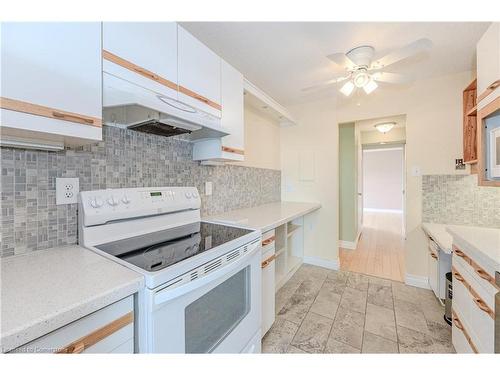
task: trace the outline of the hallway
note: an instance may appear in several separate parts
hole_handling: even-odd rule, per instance
[[[397,281],[404,281],[404,240],[402,236],[403,231],[402,218],[402,213],[378,212],[370,212],[364,211],[364,217],[363,230],[356,249],[339,249],[340,267],[341,270],[361,273]]]

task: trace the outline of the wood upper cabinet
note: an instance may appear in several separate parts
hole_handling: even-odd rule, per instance
[[[82,23],[56,22],[24,23],[2,23],[1,42],[1,69],[2,73],[1,92],[1,115],[2,138],[8,137],[28,138],[32,140],[47,140],[75,144],[82,144],[101,140],[102,105],[101,36],[101,24],[88,22]]]
[[[476,79],[463,91],[463,154],[464,162],[473,164],[477,162],[477,119],[476,112],[477,114],[476,97]]]
[[[497,97],[500,96],[500,22],[493,22],[478,42],[477,47],[477,88],[479,107],[480,109]]]
[[[219,56],[212,51],[182,27],[178,25],[178,70],[179,100],[206,112],[219,117],[221,116],[221,60]]]
[[[103,22],[103,70],[155,91],[177,99],[177,76],[178,72],[177,49],[177,24],[173,22]]]

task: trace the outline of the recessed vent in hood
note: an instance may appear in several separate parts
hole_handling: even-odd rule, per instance
[[[199,110],[173,99],[104,72],[103,79],[103,119],[105,124],[163,136],[171,136],[189,133],[191,141],[197,141],[207,139],[217,139],[229,134],[220,125],[220,119],[212,115]]]

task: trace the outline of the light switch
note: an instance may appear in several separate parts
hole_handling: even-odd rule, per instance
[[[206,182],[205,185],[205,195],[208,196],[212,195],[212,182]]]

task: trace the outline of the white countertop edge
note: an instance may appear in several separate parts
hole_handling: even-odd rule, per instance
[[[321,204],[317,203],[311,203],[313,206],[305,210],[297,212],[296,214],[289,216],[262,228],[260,228],[262,232],[265,232],[276,228],[290,221],[291,221],[308,214],[321,208]],[[284,203],[288,203],[285,200]],[[293,203],[295,202],[290,202]]]
[[[105,292],[92,298],[70,306],[63,310],[59,310],[50,315],[43,316],[38,320],[27,322],[25,325],[19,326],[14,330],[8,332],[4,332],[1,338],[1,346],[2,352],[9,351],[32,341],[62,327],[97,311],[109,305],[136,293],[143,287],[144,283],[142,279],[138,279],[116,288],[114,290]]]
[[[497,261],[486,254],[482,250],[477,248],[476,246],[465,239],[460,233],[459,228],[448,226],[446,230],[453,236],[453,243],[457,245],[461,249],[466,252],[470,256],[475,259],[475,261],[485,268],[487,272],[494,273],[495,271],[500,272],[500,261]]]
[[[423,231],[435,241],[441,250],[447,254],[452,254],[452,239],[451,235],[447,231],[447,224],[431,223],[423,222],[421,225]]]

